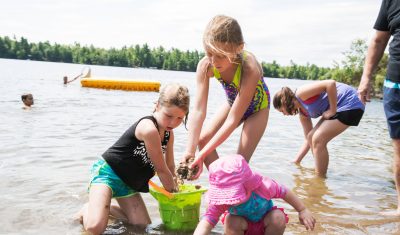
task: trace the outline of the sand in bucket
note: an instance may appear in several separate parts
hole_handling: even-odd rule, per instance
[[[194,231],[199,221],[200,208],[201,202],[201,196],[207,189],[201,186],[197,185],[188,184],[184,184],[179,186],[179,193],[173,193],[174,197],[170,199],[166,196],[150,187],[150,194],[158,201],[159,205],[159,210],[161,218],[167,230]]]

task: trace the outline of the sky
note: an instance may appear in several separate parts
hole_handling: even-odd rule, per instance
[[[119,48],[126,46],[147,44],[152,48],[162,46],[167,49],[176,48],[182,50],[202,50],[202,33],[209,20],[218,13],[236,18],[241,26],[245,42],[245,48],[255,54],[259,61],[270,62],[274,60],[281,65],[288,65],[292,61],[297,64],[315,64],[319,66],[332,67],[335,61],[340,63],[344,58],[343,52],[350,50],[351,42],[357,39],[363,39],[369,42],[374,33],[373,27],[382,0],[224,0],[79,0],[10,0],[1,2],[0,13],[0,37],[24,37],[30,42],[50,41],[50,43],[91,45],[104,48]]]

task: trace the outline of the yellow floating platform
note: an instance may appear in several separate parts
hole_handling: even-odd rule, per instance
[[[88,87],[106,89],[126,90],[133,91],[153,91],[158,92],[161,84],[157,81],[132,80],[124,79],[116,79],[91,77],[89,78],[85,78],[81,79],[81,83],[82,87]]]

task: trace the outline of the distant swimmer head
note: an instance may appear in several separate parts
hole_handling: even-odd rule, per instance
[[[29,107],[34,104],[34,102],[33,95],[30,93],[25,93],[21,95],[21,99],[25,106]]]

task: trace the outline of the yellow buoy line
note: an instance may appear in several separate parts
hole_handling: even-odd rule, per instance
[[[157,81],[134,80],[124,79],[107,78],[93,77],[94,78],[90,77],[89,78],[85,78],[81,79],[81,83],[82,87],[86,87],[106,89],[126,90],[131,91],[153,91],[158,92],[161,84]]]
[[[81,82],[82,87],[87,87],[105,89],[127,90],[130,91],[153,91],[158,92],[161,84],[157,81],[141,80],[137,80],[123,79],[113,78],[91,77],[91,70],[89,67],[85,67],[81,74],[82,77]]]

